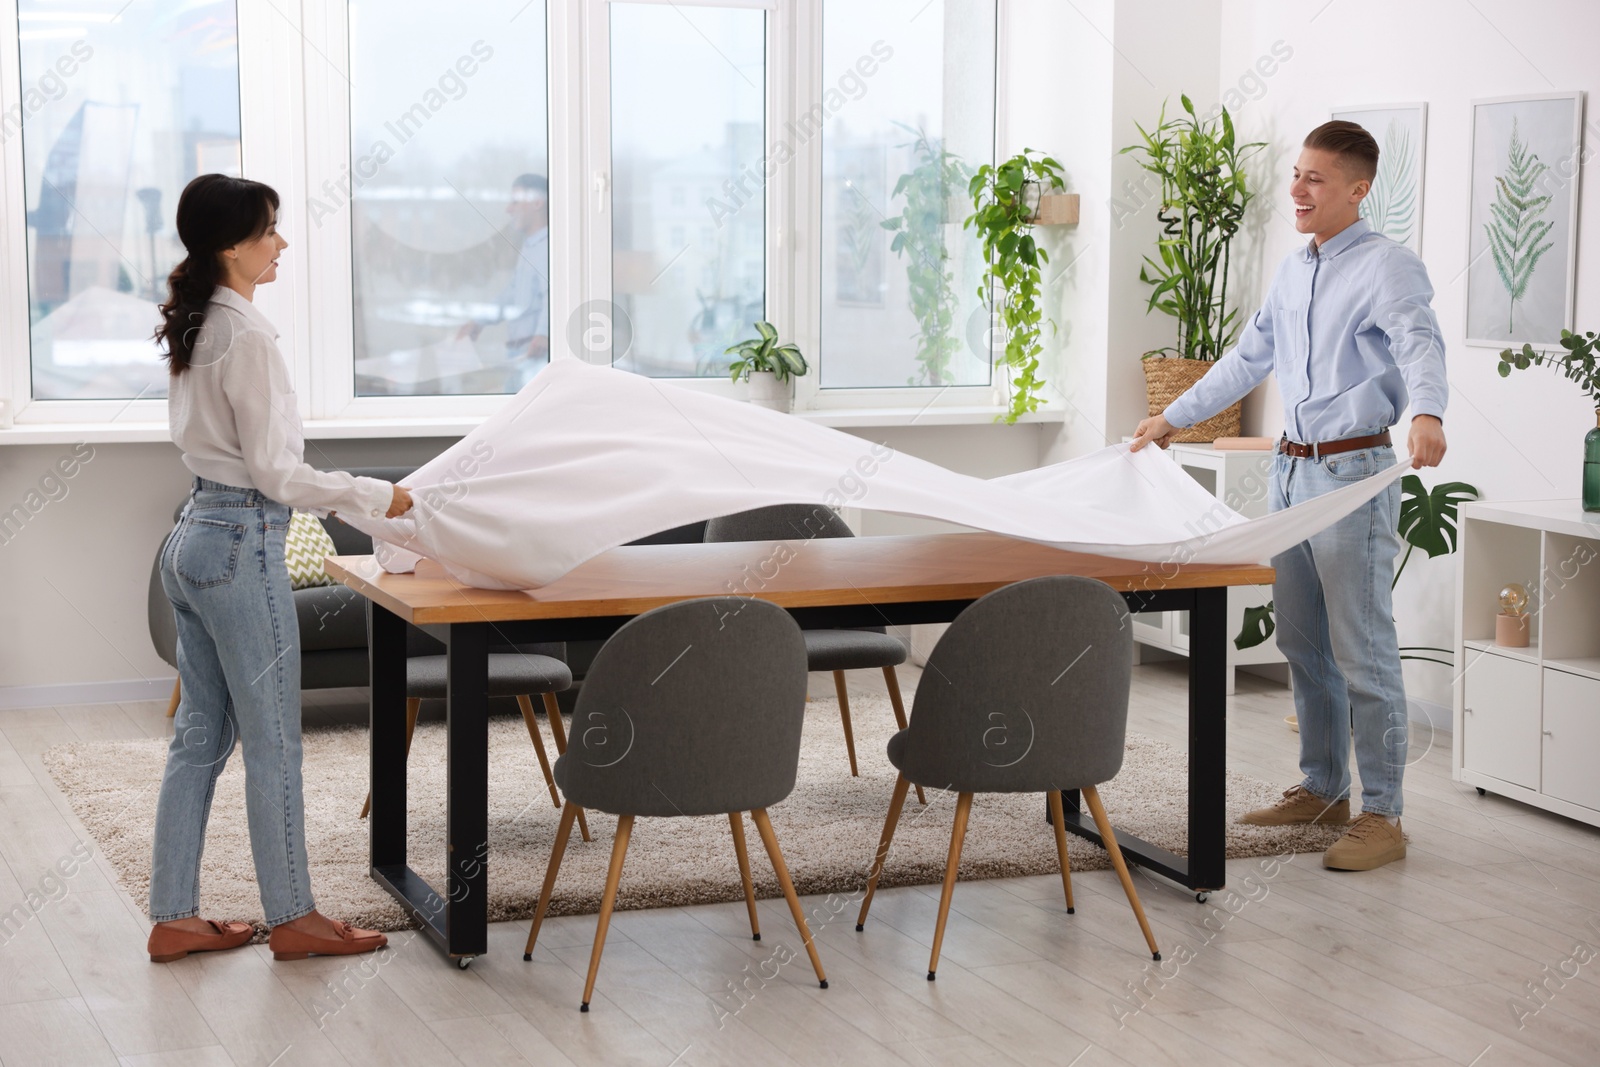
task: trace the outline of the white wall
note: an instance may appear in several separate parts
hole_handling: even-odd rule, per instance
[[[187,494],[190,478],[174,445],[160,444],[0,446],[0,510],[37,492],[44,503],[21,530],[0,547],[0,589],[4,590],[3,628],[0,632],[0,708],[41,702],[58,703],[129,697],[135,689],[125,683],[150,679],[153,697],[166,694],[174,673],[156,654],[149,639],[146,611],[148,582],[155,552],[172,525],[173,510]],[[316,442],[310,455],[323,466],[366,466],[425,462],[451,441],[432,439]],[[40,492],[40,482],[62,458],[89,454],[72,477],[47,486],[56,500]],[[30,687],[79,687],[34,695]]]
[[[1380,21],[1369,4],[1286,4],[1272,0],[1222,0],[1220,69],[1224,86],[1282,39],[1294,52],[1239,116],[1239,128],[1249,139],[1270,141],[1261,169],[1263,194],[1256,213],[1263,237],[1253,248],[1257,281],[1245,303],[1260,298],[1260,273],[1302,242],[1286,213],[1288,175],[1304,133],[1329,118],[1332,106],[1427,101],[1428,106],[1422,249],[1436,292],[1434,305],[1443,331],[1452,396],[1444,423],[1450,450],[1440,470],[1423,472],[1425,484],[1463,479],[1495,500],[1576,498],[1580,491],[1582,437],[1594,424],[1594,409],[1571,383],[1529,370],[1504,381],[1495,372],[1499,350],[1464,345],[1471,99],[1490,96],[1576,90],[1588,92],[1587,151],[1600,151],[1600,125],[1593,116],[1600,97],[1600,69],[1594,62],[1594,43],[1600,40],[1600,6],[1587,0],[1503,0],[1466,6],[1452,0],[1414,0],[1383,5]],[[1412,559],[1397,591],[1396,612],[1402,644],[1449,646],[1453,638],[1453,559]],[[1581,175],[1575,327],[1599,329],[1600,174]],[[1408,663],[1407,688],[1413,698],[1448,704],[1451,672],[1440,665]],[[1282,424],[1276,398],[1260,414],[1259,426],[1274,434]],[[1406,423],[1395,428],[1403,441]]]

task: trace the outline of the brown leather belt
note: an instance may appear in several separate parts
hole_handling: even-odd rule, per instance
[[[1375,434],[1321,443],[1305,444],[1291,441],[1285,436],[1280,440],[1277,452],[1299,458],[1314,458],[1368,448],[1392,445],[1390,433],[1385,430]]]

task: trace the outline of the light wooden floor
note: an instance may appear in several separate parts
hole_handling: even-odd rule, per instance
[[[550,920],[532,964],[521,960],[525,923],[493,926],[490,953],[460,973],[414,933],[395,936],[387,953],[361,960],[275,964],[263,946],[161,966],[143,957],[146,922],[98,857],[65,882],[48,873],[83,831],[40,764],[39,753],[58,742],[166,734],[162,703],[0,711],[0,909],[22,904],[26,922],[0,927],[0,1061],[4,1064],[621,1064],[1135,1064],[1600,1064],[1600,958],[1573,962],[1575,946],[1600,946],[1600,832],[1449,781],[1449,738],[1415,736],[1407,790],[1408,859],[1376,873],[1333,874],[1309,854],[1282,865],[1251,859],[1228,865],[1237,896],[1217,893],[1206,907],[1176,888],[1136,874],[1167,963],[1152,964],[1112,874],[1078,875],[1077,915],[1065,915],[1057,877],[959,884],[936,984],[924,980],[938,887],[889,890],[878,897],[867,932],[853,932],[854,907],[823,924],[838,904],[807,898],[832,988],[818,990],[781,902],[762,903],[763,942],[750,942],[741,904],[619,913],[613,923],[592,1013],[576,1011],[594,925],[592,916]],[[1230,766],[1274,782],[1293,782],[1297,739],[1280,722],[1290,709],[1286,691],[1244,676],[1230,709]],[[1132,729],[1178,741],[1184,730],[1182,667],[1137,667]],[[307,721],[360,715],[349,701],[307,707]],[[1541,1000],[1527,999],[1528,983],[1545,983]]]

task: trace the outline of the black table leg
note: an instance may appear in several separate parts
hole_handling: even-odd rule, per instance
[[[447,646],[447,859],[446,950],[452,958],[482,955],[487,949],[487,890],[488,664],[489,624],[451,624]]]
[[[405,621],[376,603],[370,605],[369,625],[370,739],[370,783],[372,803],[369,815],[369,856],[375,876],[380,869],[404,868],[406,862],[407,802],[405,716]]]
[[[442,896],[406,863],[405,622],[374,604],[370,634],[372,700],[371,707],[371,874],[445,951],[462,964],[487,950],[487,777],[488,773],[487,698],[489,624],[456,624],[449,627],[447,642],[447,879]]]
[[[1188,887],[1199,890],[1220,889],[1225,883],[1226,664],[1228,633],[1228,590],[1224,588],[1198,588],[1190,618],[1189,689]]]

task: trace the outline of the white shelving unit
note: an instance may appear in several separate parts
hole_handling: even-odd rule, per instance
[[[1209,444],[1179,444],[1170,445],[1168,455],[1209,491],[1246,517],[1256,517],[1268,513],[1273,453],[1269,450],[1218,450]],[[1248,607],[1263,606],[1272,599],[1271,587],[1237,587],[1229,590],[1229,630],[1227,634],[1227,693],[1235,692],[1235,668],[1239,666],[1285,663],[1273,637],[1250,649],[1239,651],[1232,646]],[[1137,643],[1187,657],[1189,647],[1189,612],[1183,612],[1140,613],[1133,616],[1133,632]]]
[[[1454,683],[1453,775],[1459,781],[1594,825],[1600,825],[1600,653],[1600,521],[1586,518],[1577,500],[1463,504],[1460,508],[1460,551],[1458,556],[1456,663],[1464,665]],[[1494,644],[1499,589],[1513,582],[1526,586],[1530,599],[1530,642],[1527,648],[1506,648]]]

